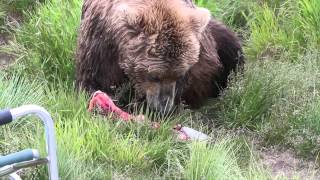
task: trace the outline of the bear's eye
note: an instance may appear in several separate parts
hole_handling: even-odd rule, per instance
[[[147,54],[148,52],[148,56],[152,57],[156,57],[156,51],[154,47],[152,47],[148,50]]]
[[[148,80],[154,82],[160,82],[160,78],[153,74],[152,74],[148,76]]]

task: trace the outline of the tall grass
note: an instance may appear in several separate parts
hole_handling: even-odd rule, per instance
[[[206,179],[214,177],[217,179],[244,179],[241,173],[241,169],[237,165],[236,157],[232,154],[234,150],[233,146],[227,145],[228,142],[218,142],[210,149],[206,144],[200,143],[195,143],[191,145],[191,150],[190,159],[186,167],[186,171],[185,178],[194,180],[199,179]]]
[[[318,151],[318,146],[315,139],[319,134],[318,124],[314,119],[318,116],[319,110],[315,110],[318,104],[320,85],[317,80],[320,74],[319,64],[320,60],[319,52],[313,50],[306,55],[300,57],[299,61],[304,63],[293,64],[286,62],[267,62],[252,64],[248,65],[243,79],[234,82],[232,84],[221,98],[220,109],[222,123],[232,127],[244,127],[262,132],[266,142],[272,144],[278,144],[293,145],[300,154],[305,155],[316,155]],[[303,143],[308,141],[311,147],[307,150],[307,146]],[[296,140],[300,137],[300,141]]]
[[[27,80],[23,78],[16,76],[11,78],[10,80],[6,79],[2,72],[1,74],[0,72],[0,90],[1,88],[0,95],[0,106],[3,107],[8,107],[9,105],[12,107],[28,103],[31,103],[42,104],[44,89],[41,83],[33,81]]]
[[[251,59],[267,59],[271,57],[275,59],[280,59],[280,56],[284,56],[286,52],[291,58],[293,54],[297,49],[296,42],[292,33],[287,33],[285,28],[281,27],[282,22],[281,18],[285,16],[284,12],[286,9],[282,11],[277,14],[271,9],[267,6],[263,6],[261,7],[256,7],[255,9],[256,13],[254,19],[250,21],[249,25],[251,30],[251,33],[249,38],[248,45],[246,50],[247,56]],[[294,32],[294,28],[290,30]]]
[[[235,156],[237,152],[231,142],[222,140],[214,145],[202,146],[192,145],[190,150],[187,143],[176,141],[171,129],[172,123],[162,123],[161,129],[155,130],[151,129],[149,123],[143,124],[138,124],[124,123],[120,121],[114,121],[106,117],[94,116],[90,115],[86,109],[87,97],[82,94],[77,96],[69,90],[63,90],[66,88],[61,88],[55,91],[46,89],[46,86],[36,82],[30,83],[25,78],[15,77],[6,80],[4,86],[0,86],[0,100],[1,108],[8,107],[15,107],[23,104],[34,103],[44,106],[51,114],[55,122],[57,140],[59,172],[62,179],[105,179],[121,177],[159,178],[164,177],[169,178],[186,176],[187,178],[195,179],[198,175],[194,173],[195,169],[192,167],[196,165],[199,172],[209,171],[208,177],[214,174],[226,174],[225,170],[234,171],[245,176],[247,173],[242,174],[241,168],[234,159],[231,164],[231,157]],[[29,117],[10,125],[0,127],[0,150],[1,154],[17,151],[29,147],[40,149],[42,155],[45,155],[45,150],[42,125],[34,117]],[[46,175],[46,166],[35,169],[35,168],[24,171],[24,178],[36,177],[45,179]],[[255,174],[261,174],[256,170],[249,172]],[[199,154],[202,158],[198,159]],[[177,120],[172,119],[173,122]]]
[[[15,18],[19,18],[19,19],[24,17],[24,13],[28,11],[32,11],[38,4],[44,2],[44,0],[1,0],[0,3],[0,32],[5,32],[9,30],[11,28],[5,26],[10,26],[8,21],[8,17],[10,16],[14,16]]]
[[[52,83],[56,83],[57,81],[68,82],[71,84],[74,76],[74,50],[76,43],[77,29],[80,22],[80,15],[82,2],[78,0],[67,1],[53,0],[41,5],[36,12],[31,12],[27,14],[28,22],[24,24],[21,28],[16,29],[14,35],[17,42],[11,47],[11,51],[16,53],[19,65],[21,64],[24,74],[27,75],[38,76]]]
[[[2,31],[3,27],[2,27],[4,24],[5,17],[6,13],[4,7],[2,6],[0,6],[0,33]]]
[[[319,9],[317,5],[320,1],[316,0],[305,0],[293,1],[290,0],[286,1],[279,1],[278,3],[268,2],[263,3],[259,6],[255,6],[253,9],[255,13],[252,15],[247,17],[247,23],[249,27],[250,35],[247,41],[246,53],[249,59],[253,60],[270,59],[292,61],[296,61],[299,55],[305,53],[310,48],[314,49],[318,48],[319,42],[319,36],[318,32],[319,26]]]
[[[217,9],[217,5],[215,1],[205,0],[195,0],[195,2],[198,6],[207,8],[208,9],[214,14],[216,13]]]
[[[320,27],[320,13],[319,0],[299,0],[299,21],[301,25],[302,29],[303,32],[307,32],[304,37],[307,38],[308,42],[311,42],[313,46],[315,44],[315,48],[319,48],[320,40],[320,35],[319,31]]]
[[[235,31],[243,33],[245,33],[244,29],[245,30],[248,30],[248,18],[251,18],[255,13],[251,10],[254,8],[258,6],[257,1],[248,0],[238,1],[232,1],[216,0],[216,3],[218,7],[217,10],[216,17],[220,19]]]
[[[289,1],[268,2],[270,1],[259,2],[260,5],[254,5],[250,15],[246,17],[246,23],[249,28],[249,35],[245,45],[245,51],[248,61],[243,78],[236,78],[232,81],[230,86],[222,97],[220,103],[214,105],[221,108],[219,113],[223,114],[218,121],[222,121],[221,123],[231,127],[245,127],[259,132],[265,140],[265,144],[280,145],[278,144],[286,145],[295,149],[298,154],[308,157],[313,157],[317,156],[319,149],[316,140],[319,134],[317,130],[318,124],[311,119],[317,118],[318,111],[313,107],[317,107],[319,96],[318,98],[319,85],[316,80],[319,75],[319,52],[317,48],[319,44],[318,28],[319,22],[318,13],[320,12],[315,4],[320,3],[316,0],[305,0],[293,1]],[[229,3],[238,4],[238,2],[228,1]],[[226,8],[225,13],[230,12]]]
[[[226,137],[225,139],[216,141],[214,145],[210,145],[203,143],[195,142],[189,145],[190,151],[190,158],[187,162],[185,173],[185,179],[195,180],[200,179],[228,179],[232,180],[253,179],[272,179],[270,175],[266,170],[262,170],[262,166],[259,166],[252,158],[247,169],[242,169],[238,164],[238,156],[235,152],[239,149],[235,143]]]
[[[2,0],[0,3],[1,7],[5,7],[8,12],[11,11],[11,12],[20,13],[29,8],[30,8],[34,7],[37,3],[46,1],[44,0]]]

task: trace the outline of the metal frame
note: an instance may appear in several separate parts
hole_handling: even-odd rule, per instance
[[[47,160],[50,180],[57,180],[59,179],[58,174],[57,157],[56,150],[56,142],[55,137],[54,124],[52,119],[49,113],[43,107],[36,105],[24,105],[19,107],[15,108],[9,110],[11,113],[13,121],[15,121],[19,118],[30,114],[33,114],[37,116],[41,119],[45,126],[46,151],[48,155],[45,159]],[[26,162],[21,164],[23,166],[16,165],[11,166],[14,167],[21,167],[21,168],[25,167],[24,165],[28,164],[28,162]],[[29,162],[32,165],[39,164],[39,162]]]

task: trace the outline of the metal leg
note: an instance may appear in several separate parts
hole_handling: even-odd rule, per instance
[[[20,176],[19,176],[15,173],[9,175],[10,180],[21,180]]]
[[[38,116],[43,122],[45,126],[46,144],[46,149],[48,153],[48,157],[47,157],[49,161],[48,165],[50,176],[50,180],[58,180],[58,168],[57,164],[56,147],[55,133],[54,128],[54,124],[52,119],[49,113],[42,107],[35,105],[25,105],[20,107],[12,109],[10,111],[12,115],[12,119],[14,120],[20,117],[30,114],[34,114]]]

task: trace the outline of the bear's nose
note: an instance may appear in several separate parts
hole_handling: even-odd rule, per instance
[[[150,107],[155,110],[163,114],[168,114],[172,109],[174,104],[175,94],[175,83],[171,83],[165,84],[164,83],[162,84],[157,86],[156,90],[149,94],[147,92],[147,100]]]
[[[166,96],[162,96],[158,99],[160,99],[159,103],[160,105],[160,112],[164,114],[167,114],[172,110],[174,97],[173,96],[165,95]]]
[[[160,86],[160,90],[158,99],[160,107],[160,111],[165,114],[169,113],[170,112],[172,108],[174,103],[175,91],[175,87],[176,83],[169,83],[167,84],[163,84]]]

